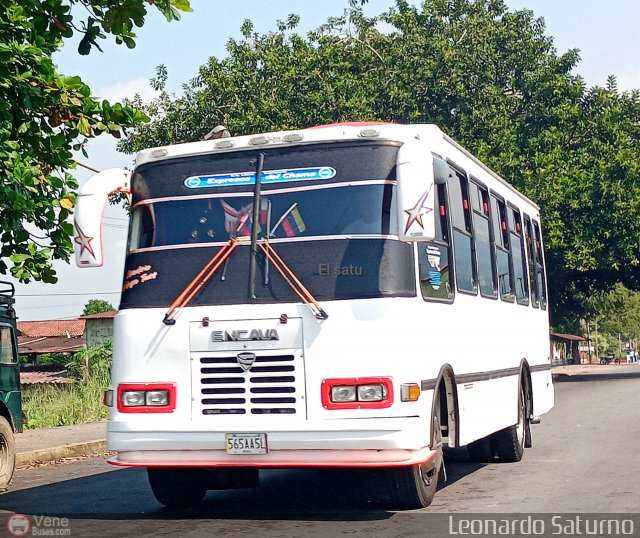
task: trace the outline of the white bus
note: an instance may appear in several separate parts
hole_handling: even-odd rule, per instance
[[[130,192],[131,214],[121,302],[114,326],[112,381],[104,400],[109,407],[108,444],[114,465],[146,467],[155,498],[166,506],[183,506],[201,502],[207,490],[258,486],[260,468],[377,468],[393,506],[416,509],[430,505],[439,480],[444,479],[443,447],[466,447],[475,461],[518,461],[531,441],[530,424],[553,407],[554,395],[550,369],[547,297],[539,208],[433,125],[351,123],[290,131],[214,139],[140,151],[133,172],[113,168],[95,175],[81,190],[75,213],[75,255],[80,268],[102,265],[101,216],[109,192]]]

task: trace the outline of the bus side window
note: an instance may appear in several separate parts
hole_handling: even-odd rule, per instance
[[[472,202],[474,234],[478,281],[480,292],[483,297],[493,298],[497,297],[496,275],[493,251],[491,240],[491,230],[489,218],[489,196],[486,187],[474,182],[472,177],[470,188]]]
[[[533,307],[538,308],[540,305],[540,291],[536,277],[535,262],[535,243],[533,237],[530,217],[526,214],[524,214],[524,223],[525,239],[527,258],[527,264],[529,275],[529,284],[531,292],[531,302]]]
[[[471,209],[468,181],[466,175],[456,169],[452,169],[454,173],[452,179],[448,182],[449,188],[451,219],[453,231],[453,251],[456,283],[458,290],[467,293],[477,294],[476,277],[476,270],[472,232]]]
[[[544,259],[539,223],[534,220],[533,224],[535,243],[535,260],[536,280],[537,286],[540,292],[540,305],[542,309],[546,309],[547,304],[546,289],[546,281]]]
[[[529,286],[526,271],[526,258],[524,246],[521,215],[519,210],[513,206],[509,205],[508,211],[509,219],[509,224],[510,248],[512,255],[516,300],[518,304],[525,305],[529,305]]]
[[[509,239],[507,223],[506,207],[504,201],[492,194],[490,198],[491,204],[491,217],[493,229],[493,241],[495,256],[495,261],[498,279],[498,289],[501,300],[510,302],[514,302],[513,283],[513,273],[511,261],[511,253],[509,247]]]
[[[155,231],[153,213],[153,207],[149,204],[143,204],[134,208],[131,213],[131,225],[129,233],[129,246],[128,248],[129,252],[142,248],[157,246],[154,242]]]
[[[451,255],[446,192],[445,185],[437,185],[435,201],[436,215],[436,237],[433,242],[417,243],[418,252],[419,274],[420,287],[423,299],[452,302],[454,297],[453,278],[450,262]]]

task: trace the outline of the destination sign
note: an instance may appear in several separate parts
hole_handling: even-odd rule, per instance
[[[310,168],[301,168],[263,171],[262,176],[261,183],[265,184],[274,183],[297,181],[324,180],[333,178],[336,174],[336,170],[331,167],[312,167]],[[238,186],[255,184],[255,172],[242,172],[238,173],[216,174],[212,175],[192,176],[184,180],[184,185],[188,188],[193,189],[223,186]]]

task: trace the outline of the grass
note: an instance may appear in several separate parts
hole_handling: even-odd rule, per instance
[[[102,402],[104,390],[107,386],[100,380],[90,379],[87,383],[77,382],[60,385],[34,385],[23,388],[23,409],[27,417],[26,429],[44,428],[94,422],[107,418],[108,409]]]
[[[59,385],[35,385],[23,387],[22,396],[23,410],[27,417],[26,429],[46,428],[93,422],[105,419],[108,415],[108,408],[103,405],[103,392],[109,383],[111,360],[111,341],[107,340],[98,346],[76,353],[70,362],[66,364],[74,383]]]

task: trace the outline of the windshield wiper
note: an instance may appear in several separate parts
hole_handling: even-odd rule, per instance
[[[302,283],[274,250],[268,240],[264,240],[258,244],[265,254],[287,283],[312,312],[317,319],[324,320],[328,318],[328,314],[324,311],[308,289]]]
[[[176,323],[175,316],[178,310],[186,306],[209,281],[222,264],[228,259],[230,255],[239,243],[238,239],[232,237],[212,258],[191,282],[187,286],[183,291],[173,302],[164,316],[163,323],[167,325],[173,325]]]

